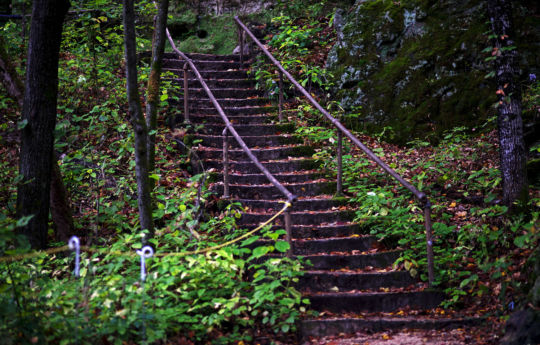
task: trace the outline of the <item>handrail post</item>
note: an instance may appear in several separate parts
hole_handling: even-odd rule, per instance
[[[284,215],[284,219],[286,234],[286,240],[289,245],[289,248],[287,252],[287,257],[292,257],[293,248],[292,239],[292,227],[291,212],[290,208],[293,206],[291,206],[285,211]]]
[[[336,195],[340,197],[343,193],[342,180],[343,182],[343,168],[342,159],[343,153],[342,155],[343,147],[343,134],[338,128],[337,131],[337,170],[338,168],[337,174]]]
[[[429,200],[426,200],[424,204],[424,212],[426,235],[427,254],[428,270],[428,281],[429,287],[433,287],[434,275],[434,260],[433,245],[432,234],[431,211],[431,204]]]
[[[279,114],[279,122],[282,122],[283,120],[283,75],[282,71],[279,70],[279,104],[278,108]]]
[[[240,25],[237,25],[238,29],[239,42],[240,50],[240,62],[243,67],[244,57],[244,37],[243,30]]]
[[[223,198],[228,198],[230,197],[229,188],[229,170],[228,147],[228,138],[229,134],[226,126],[222,133],[223,139],[223,175],[224,187]]]
[[[189,107],[188,100],[189,96],[188,79],[188,63],[186,62],[183,67],[184,85],[184,119],[185,123],[190,123],[189,114]]]

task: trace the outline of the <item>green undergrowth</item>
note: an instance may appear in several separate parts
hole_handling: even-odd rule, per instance
[[[10,263],[2,263],[3,268],[0,277],[0,298],[2,305],[0,333],[4,335],[2,344],[42,343],[78,344],[99,342],[121,344],[131,340],[137,343],[163,341],[183,335],[190,341],[198,342],[227,343],[252,340],[256,329],[265,328],[272,333],[286,333],[295,329],[295,322],[307,302],[293,286],[300,274],[301,262],[282,257],[261,261],[261,257],[276,250],[285,251],[287,243],[283,242],[251,249],[246,247],[260,236],[255,236],[243,241],[209,253],[182,257],[172,255],[147,259],[148,280],[142,285],[140,279],[139,257],[116,253],[132,253],[141,248],[141,235],[134,230],[100,242],[93,253],[82,252],[81,261],[81,278],[72,277],[74,256],[63,253]],[[201,249],[218,243],[229,237],[237,236],[242,232],[227,230],[228,226],[234,223],[234,210],[230,208],[212,225],[213,232],[229,234],[225,236],[215,234],[203,240],[196,240],[180,227],[164,228],[156,233],[156,237],[147,241],[158,253],[176,253],[192,249]],[[22,251],[13,249],[13,241],[22,241],[12,235],[15,222],[2,218],[2,255],[13,255]],[[272,232],[264,231],[263,237],[275,240],[283,231]]]
[[[101,11],[87,11],[66,21],[60,59],[58,112],[55,133],[55,149],[73,213],[76,235],[94,251],[81,253],[81,279],[73,277],[74,254],[67,251],[13,262],[0,262],[0,331],[2,344],[48,343],[71,344],[113,344],[166,342],[227,343],[252,340],[260,331],[275,336],[291,337],[295,329],[295,323],[307,303],[293,286],[301,273],[302,262],[277,256],[269,260],[262,258],[271,253],[280,254],[288,250],[288,244],[277,239],[284,232],[264,230],[242,241],[203,254],[156,256],[147,260],[147,280],[143,287],[140,281],[140,259],[134,252],[142,247],[137,210],[137,191],[132,128],[128,121],[123,64],[123,35],[120,23],[121,4],[85,1],[71,6]],[[197,173],[198,161],[183,144],[187,131],[170,132],[166,119],[177,115],[176,109],[168,104],[179,91],[176,85],[163,80],[157,132],[156,169],[151,176],[155,183],[154,191],[156,236],[148,241],[157,253],[175,253],[208,248],[237,238],[247,231],[235,226],[243,208],[237,204],[218,206],[218,198],[208,190],[209,178]],[[16,228],[29,219],[16,219],[17,153],[16,145],[3,145],[5,138],[14,137],[21,112],[1,89],[0,109],[6,121],[1,126],[0,197],[0,257],[28,253],[29,249],[24,240],[16,235]],[[25,47],[19,43],[20,26],[13,22],[1,30],[10,47],[16,47],[13,57],[23,76]],[[143,24],[153,17],[153,3],[144,1],[137,9]],[[149,68],[143,62],[139,69],[140,90],[143,95]],[[140,52],[150,50],[150,36],[139,35],[136,43]],[[49,242],[54,248],[62,245],[51,222],[49,232]],[[259,238],[269,239],[271,244],[255,247],[253,242]],[[139,34],[152,32],[149,27],[142,25],[137,28]],[[199,144],[193,138],[188,146]]]

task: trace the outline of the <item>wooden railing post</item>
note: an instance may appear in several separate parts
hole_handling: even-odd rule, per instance
[[[279,112],[279,122],[282,122],[283,120],[283,75],[282,71],[279,71],[279,104],[278,108]]]
[[[190,123],[189,114],[189,105],[188,101],[189,97],[188,76],[188,63],[186,62],[183,67],[184,85],[184,119],[185,123]]]
[[[434,260],[433,245],[432,234],[431,211],[431,203],[427,199],[424,204],[424,211],[426,234],[427,250],[428,272],[428,279],[429,287],[433,287],[434,275]]]
[[[229,134],[227,128],[225,128],[222,133],[223,141],[223,175],[224,187],[223,198],[228,198],[230,197],[229,190],[229,170],[228,147],[228,138]]]
[[[337,170],[338,168],[337,175],[337,185],[336,183],[337,188],[336,195],[340,196],[341,195],[343,194],[343,189],[342,185],[343,177],[343,168],[342,159],[343,153],[342,155],[343,147],[343,134],[338,128],[337,131]]]
[[[289,244],[289,250],[287,251],[287,255],[288,257],[292,257],[293,250],[292,237],[292,226],[291,213],[291,209],[292,205],[285,211],[284,215],[284,219],[286,234],[286,240]]]
[[[239,47],[240,45],[240,62],[243,66],[244,60],[244,36],[242,28],[238,25]]]

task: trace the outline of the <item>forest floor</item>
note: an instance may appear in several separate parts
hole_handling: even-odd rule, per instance
[[[378,333],[357,333],[353,335],[343,335],[314,339],[301,343],[305,345],[311,344],[316,345],[336,345],[340,344],[349,345],[383,345],[390,344],[413,345],[451,345],[474,344],[497,344],[499,337],[498,333],[488,335],[486,327],[460,328],[452,330],[407,330],[393,331]]]

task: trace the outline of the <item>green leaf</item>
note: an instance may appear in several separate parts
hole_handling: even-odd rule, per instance
[[[253,243],[259,239],[259,236],[253,236],[243,241],[241,244],[242,247],[247,246]]]
[[[288,242],[284,241],[277,241],[274,246],[277,251],[282,252],[282,253],[287,251],[290,249],[290,245]]]
[[[269,250],[269,247],[267,246],[260,246],[262,247],[257,247],[253,250],[252,257],[254,258],[258,258],[263,256],[267,254]]]
[[[20,130],[24,129],[27,125],[28,124],[28,120],[26,119],[24,119],[22,120],[17,123],[17,128]]]

